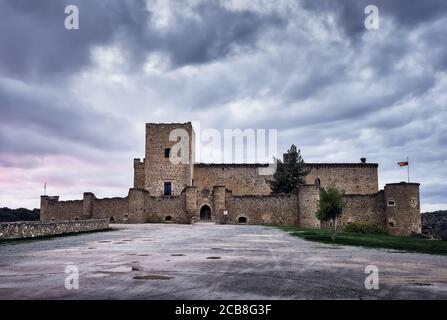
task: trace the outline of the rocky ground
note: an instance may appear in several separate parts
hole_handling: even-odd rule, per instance
[[[428,212],[422,214],[422,232],[426,235],[432,237],[436,239],[447,240],[447,211],[437,211],[435,212]]]
[[[447,256],[441,256],[400,252],[389,250],[329,245],[306,241],[275,228],[254,226],[202,224],[190,225],[156,224],[116,225],[114,231],[91,233],[40,240],[31,240],[0,243],[0,299],[405,299],[447,299]],[[365,288],[365,268],[371,265],[377,266],[379,273],[379,290],[369,290]],[[79,289],[66,289],[65,284],[74,265],[79,273]]]

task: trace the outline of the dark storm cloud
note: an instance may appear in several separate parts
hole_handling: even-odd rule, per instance
[[[0,37],[2,44],[2,49],[0,53],[0,71],[2,75],[22,79],[44,78],[56,75],[65,75],[77,71],[90,62],[90,50],[92,46],[106,44],[112,40],[117,31],[142,33],[147,17],[143,1],[86,1],[72,0],[68,1],[50,0],[39,1],[7,0],[0,2]],[[80,23],[82,27],[75,31],[69,31],[65,29],[64,24],[65,18],[64,7],[69,4],[78,5],[80,12]]]
[[[175,20],[175,26],[163,31],[157,30],[151,23],[153,9],[142,0],[115,1],[111,0],[92,1],[74,0],[46,0],[42,1],[26,0],[8,0],[0,2],[0,36],[2,47],[0,54],[0,72],[10,77],[29,80],[61,75],[65,76],[70,73],[78,71],[90,63],[90,49],[95,46],[110,44],[117,40],[127,51],[131,63],[139,67],[150,51],[162,51],[171,57],[174,66],[207,62],[224,56],[237,46],[249,46],[254,43],[257,34],[265,26],[280,25],[283,21],[276,15],[261,15],[248,11],[229,11],[215,1],[198,4],[194,9],[199,19],[180,16]],[[80,30],[69,31],[64,28],[64,7],[69,4],[78,6],[80,15]]]
[[[400,181],[402,172],[396,170],[396,161],[407,155],[415,162],[414,178],[422,182],[423,203],[447,205],[439,192],[446,187],[438,181],[445,158],[446,86],[447,48],[446,1],[348,0],[282,0],[267,2],[214,1],[72,0],[5,0],[0,2],[0,165],[4,184],[27,179],[39,181],[46,175],[66,184],[60,192],[81,194],[88,187],[108,185],[124,191],[131,183],[130,158],[143,155],[144,122],[173,122],[201,120],[205,128],[278,128],[280,136],[280,153],[294,143],[303,148],[305,160],[314,161],[357,161],[362,155],[381,164],[380,183]],[[381,27],[378,32],[366,32],[364,26],[364,8],[375,3],[380,9]],[[64,27],[66,4],[78,5],[80,12],[80,30],[67,32]],[[22,183],[15,193],[21,194]],[[29,181],[28,189],[36,187]],[[75,183],[78,189],[69,189]]]
[[[0,2],[0,38],[3,46],[0,52],[0,73],[2,77],[20,80],[24,82],[3,79],[0,84],[1,121],[11,126],[26,128],[37,131],[43,137],[48,134],[56,139],[54,143],[28,140],[18,144],[24,135],[11,129],[2,133],[0,151],[38,153],[58,153],[63,151],[57,139],[66,139],[103,149],[125,148],[126,135],[109,134],[126,122],[122,119],[94,111],[88,106],[83,105],[71,94],[57,94],[58,89],[64,92],[63,81],[81,70],[91,66],[91,49],[96,46],[117,43],[125,49],[131,68],[139,69],[150,51],[162,51],[170,57],[174,66],[203,63],[223,57],[238,45],[245,46],[254,44],[257,32],[265,25],[277,25],[282,21],[275,15],[262,16],[248,11],[229,11],[216,2],[201,3],[195,9],[200,19],[191,19],[180,15],[175,22],[175,26],[162,31],[156,29],[151,24],[151,6],[147,7],[145,1],[91,1],[73,0],[67,1],[51,0],[39,1],[9,0]],[[80,30],[68,31],[64,28],[64,7],[69,4],[77,5],[80,13]],[[54,87],[45,94],[27,84],[35,82],[45,83],[46,80]]]
[[[172,56],[172,62],[176,65],[196,64],[211,61],[225,56],[229,53],[237,46],[250,46],[254,44],[258,32],[262,32],[266,27],[280,27],[285,25],[285,21],[279,16],[275,14],[263,15],[248,11],[230,11],[224,8],[215,1],[207,1],[200,4],[195,8],[195,12],[200,18],[200,20],[181,17],[179,21],[176,21],[177,27],[163,36],[162,45]]]
[[[422,23],[443,17],[447,11],[447,2],[443,0],[428,0],[418,1],[396,0],[377,0],[373,1],[365,0],[340,0],[336,1],[330,0],[301,0],[303,7],[322,14],[326,13],[335,13],[338,22],[343,28],[348,36],[355,37],[366,31],[364,26],[365,8],[369,5],[375,5],[379,8],[380,16],[391,17],[399,25],[406,28],[413,28]]]
[[[117,130],[127,122],[123,119],[83,108],[81,104],[73,97],[58,94],[45,88],[36,88],[30,87],[18,81],[0,79],[0,100],[2,129],[0,129],[0,152],[35,153],[43,154],[64,152],[65,140],[81,142],[91,147],[109,150],[128,148],[122,135],[118,134]],[[25,136],[24,131],[28,134],[33,131],[39,134],[31,134],[28,139],[22,140]],[[50,141],[46,141],[45,136],[51,137]],[[56,138],[54,145],[49,142]]]

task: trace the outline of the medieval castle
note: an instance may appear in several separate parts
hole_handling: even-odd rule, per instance
[[[41,220],[79,220],[95,218],[108,218],[110,222],[123,223],[165,222],[178,223],[191,223],[197,221],[209,221],[217,223],[245,224],[290,225],[314,228],[327,227],[326,223],[321,223],[315,216],[318,206],[320,189],[333,184],[344,190],[346,203],[340,223],[342,227],[352,222],[361,221],[384,226],[393,234],[407,235],[421,232],[421,221],[418,183],[397,183],[387,184],[383,191],[378,188],[378,164],[368,163],[363,159],[357,163],[307,163],[311,171],[306,177],[306,184],[299,186],[295,194],[271,195],[268,176],[258,174],[260,170],[269,164],[211,164],[194,162],[195,134],[191,123],[159,124],[148,123],[146,127],[146,149],[144,160],[134,159],[134,186],[130,189],[127,197],[98,199],[91,193],[84,193],[83,200],[59,201],[59,196],[41,196]],[[171,148],[176,142],[170,141],[169,136],[173,129],[182,129],[189,133],[189,162],[174,164],[170,161]]]

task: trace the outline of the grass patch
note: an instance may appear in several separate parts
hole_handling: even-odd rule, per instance
[[[310,229],[288,226],[286,227],[278,227],[282,230],[291,233],[291,235],[307,240],[331,244],[358,246],[373,248],[381,248],[421,253],[441,255],[447,255],[447,241],[434,240],[430,240],[417,237],[398,236],[378,234],[367,234],[344,232],[337,233],[336,241],[331,239],[331,231],[324,229]]]

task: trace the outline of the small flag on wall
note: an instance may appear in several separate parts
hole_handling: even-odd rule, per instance
[[[407,166],[408,166],[409,162],[408,161],[404,161],[402,162],[398,162],[398,164],[400,167]]]

